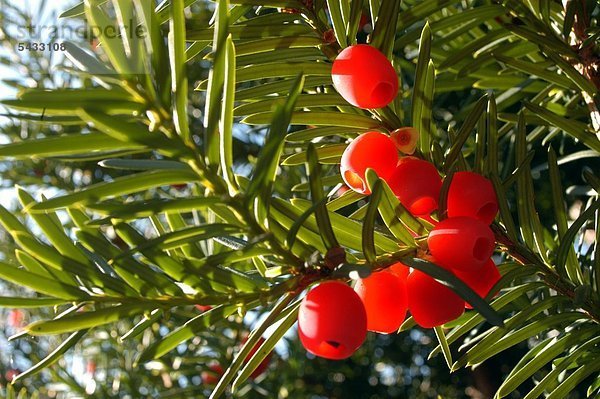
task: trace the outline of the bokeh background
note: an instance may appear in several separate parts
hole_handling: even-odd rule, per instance
[[[461,370],[451,374],[441,356],[427,359],[436,341],[431,330],[414,329],[395,335],[369,335],[368,340],[350,360],[337,362],[314,358],[305,352],[292,329],[277,347],[267,372],[244,387],[240,396],[250,398],[362,398],[489,398],[528,348],[527,344],[519,345],[486,362],[474,370]],[[202,376],[213,363],[227,366],[240,342],[259,316],[256,312],[243,317],[234,317],[185,343],[158,361],[134,367],[133,360],[140,345],[151,337],[144,333],[134,339],[120,339],[133,325],[132,320],[122,320],[115,329],[97,329],[52,367],[18,384],[17,389],[25,387],[29,395],[38,395],[42,398],[158,398],[202,397],[210,392],[210,386]],[[73,4],[67,0],[28,0],[21,2],[0,1],[0,54],[1,98],[11,98],[23,87],[52,88],[84,85],[67,72],[70,64],[60,53],[17,51],[18,44],[30,40],[17,34],[25,26],[39,26],[74,22],[57,20],[58,14]],[[119,171],[102,169],[95,162],[79,161],[66,164],[58,161],[30,159],[23,161],[0,162],[0,202],[7,207],[16,211],[14,185],[21,185],[34,195],[52,197],[62,190],[70,190],[118,176]],[[32,366],[60,343],[60,337],[35,338],[19,335],[24,325],[48,316],[41,309],[0,309],[0,396],[14,375]],[[17,137],[21,139],[55,135],[72,129],[67,125],[62,126],[12,119],[8,109],[0,108],[0,144]],[[238,172],[243,172],[257,155],[266,131],[236,124],[235,137],[235,163]],[[443,112],[438,122],[442,125],[460,110],[461,100],[475,95],[468,90],[443,96],[437,105]],[[195,307],[173,311],[166,325],[155,327],[153,333],[163,335],[198,312]],[[548,193],[550,189],[547,180],[538,178],[536,182],[542,222],[552,211]],[[189,63],[190,86],[207,77],[209,63],[201,59],[207,53],[200,53],[195,62]],[[599,169],[598,160],[583,160],[566,167],[568,182],[575,192],[582,183],[579,173],[569,174],[569,166],[574,172],[584,166]],[[202,0],[194,4],[194,24],[203,25],[210,19],[214,3]],[[204,101],[203,94],[191,92],[194,129],[200,132]],[[8,235],[0,229],[0,259],[13,263],[14,245]],[[0,296],[33,295],[4,282],[0,282]],[[277,183],[290,188],[302,180],[291,168]],[[173,197],[185,197],[188,192],[186,187],[171,187]],[[575,217],[581,204],[574,197],[570,205]],[[535,159],[533,165],[544,163],[542,159]],[[414,43],[406,52],[416,50]],[[368,34],[368,22],[362,35]],[[118,245],[118,238],[113,234],[114,243]]]

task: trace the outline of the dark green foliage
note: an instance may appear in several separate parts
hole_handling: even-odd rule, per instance
[[[34,374],[47,365],[51,378],[80,393],[84,388],[64,368],[50,365],[74,347],[95,362],[104,357],[109,381],[128,385],[128,392],[146,397],[197,397],[210,392],[194,378],[215,358],[227,369],[211,396],[298,397],[298,392],[346,399],[358,391],[365,397],[458,397],[465,394],[470,366],[488,382],[484,395],[563,398],[599,394],[600,272],[599,162],[600,143],[598,25],[600,7],[592,1],[549,1],[354,0],[302,1],[237,0],[212,2],[171,0],[152,10],[142,1],[117,0],[91,6],[88,1],[64,12],[62,18],[83,18],[97,23],[133,5],[138,23],[147,17],[156,24],[138,50],[147,74],[126,73],[137,59],[125,50],[126,41],[106,41],[94,57],[70,44],[66,51],[89,71],[70,69],[65,88],[57,88],[48,76],[34,88],[19,87],[17,98],[4,101],[13,121],[2,128],[11,141],[0,148],[3,180],[18,188],[19,207],[13,213],[1,207],[0,221],[6,232],[0,278],[38,293],[35,298],[19,287],[16,297],[0,297],[1,307],[41,307],[40,317],[17,337],[67,334],[36,351],[48,355],[21,376],[36,381]],[[410,318],[397,336],[372,337],[352,360],[344,364],[308,359],[295,341],[288,343],[289,358],[275,360],[277,371],[248,384],[245,379],[293,324],[302,292],[317,281],[363,275],[402,259],[452,287],[464,298],[473,298],[474,292],[431,263],[414,260],[431,225],[410,215],[380,179],[370,172],[366,176],[373,193],[369,198],[349,192],[340,195],[339,161],[348,139],[367,130],[389,131],[406,125],[420,129],[418,155],[432,161],[444,175],[471,168],[494,181],[501,213],[493,224],[501,273],[500,295],[489,303],[473,301],[475,308],[446,326],[409,339]],[[362,110],[350,106],[332,89],[330,63],[342,47],[367,40],[388,55],[399,73],[401,91],[397,99],[384,109]],[[425,343],[438,338],[428,376],[420,365],[413,381],[430,381],[435,389],[402,379],[385,368],[422,361],[427,355],[414,341]],[[244,347],[239,348],[246,314],[263,315]],[[265,330],[281,320],[281,324],[249,361],[246,356]],[[40,186],[64,189],[51,199],[34,198],[28,193]],[[373,34],[357,33],[361,12],[373,23]],[[105,385],[96,390],[98,397],[121,397]],[[193,304],[212,305],[211,310],[198,315]],[[98,65],[114,74],[89,75]],[[449,375],[436,366],[445,363],[458,374]],[[70,179],[79,170],[86,179]],[[503,367],[491,367],[503,355]],[[99,349],[105,355],[84,353]]]

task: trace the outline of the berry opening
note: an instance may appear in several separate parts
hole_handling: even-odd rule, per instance
[[[435,199],[427,196],[428,197],[423,197],[418,199],[412,203],[409,210],[412,214],[417,215],[427,215],[437,208],[437,203]]]
[[[373,103],[380,104],[387,104],[394,95],[394,90],[392,86],[388,83],[384,82],[380,82],[373,90],[371,93],[371,99]]]
[[[342,345],[338,342],[336,341],[332,341],[326,340],[328,341],[323,341],[327,344],[331,346],[336,349],[337,349]]]
[[[397,143],[400,145],[405,145],[409,143],[410,141],[410,134],[409,132],[405,132],[403,133],[398,135],[397,138]]]
[[[359,190],[364,193],[367,189],[364,182],[357,173],[355,173],[349,170],[345,170],[347,171],[344,171],[344,179],[348,185],[352,188]]]
[[[320,344],[317,350],[317,355],[326,358],[336,360],[347,358],[351,355],[353,351],[348,352],[343,344],[338,341],[332,340],[323,340]]]
[[[492,202],[488,202],[479,209],[476,214],[477,218],[481,220],[492,220],[495,218],[497,211],[498,213],[498,205]]]
[[[480,236],[475,242],[473,248],[473,257],[477,260],[482,262],[489,258],[489,252],[490,242],[486,239]]]

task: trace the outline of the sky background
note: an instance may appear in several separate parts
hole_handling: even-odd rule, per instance
[[[34,24],[46,24],[56,21],[58,15],[76,2],[76,0],[25,0],[21,1],[9,0],[0,0],[0,7],[3,4],[17,5],[23,10],[33,15]],[[0,188],[0,204],[11,209],[14,205],[15,197],[13,188],[4,189]],[[19,79],[20,75],[17,69],[0,63],[0,79]],[[16,90],[0,81],[0,99],[13,98],[16,94]],[[3,28],[13,32],[19,27],[11,26],[11,21],[3,21]],[[4,55],[8,53],[7,52],[3,44],[0,48],[0,53]],[[0,132],[0,144],[8,142]],[[0,126],[8,120],[0,115]],[[7,111],[0,105],[0,114]]]
[[[74,4],[76,0],[25,0],[21,1],[7,0],[0,0],[0,5],[5,2],[14,5],[20,5],[20,8],[34,15],[34,21],[38,24],[47,23],[56,19],[53,14],[56,16]],[[0,77],[3,79],[12,79],[20,77],[18,71],[11,67],[0,63]],[[0,88],[1,92],[0,97],[3,98],[9,97],[12,93],[14,96],[14,90],[0,82]],[[15,29],[15,27],[9,27],[5,22],[4,29]],[[5,48],[0,48],[0,52],[4,52]]]

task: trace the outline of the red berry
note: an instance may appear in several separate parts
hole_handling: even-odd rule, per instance
[[[393,172],[398,161],[398,154],[395,146],[390,137],[385,134],[373,131],[364,133],[352,141],[344,151],[341,160],[341,164],[340,168],[342,176],[347,185],[353,190],[363,194],[370,194],[365,178],[365,173],[367,168],[372,168],[380,178],[387,179]]]
[[[354,288],[364,305],[367,315],[367,329],[370,331],[384,333],[396,332],[406,317],[407,308],[406,287],[404,279],[389,271],[382,271],[371,274],[368,278],[358,280]]]
[[[209,385],[213,385],[217,384],[220,378],[224,374],[224,370],[220,364],[217,363],[209,365],[208,370],[201,372],[201,378],[204,383]]]
[[[494,219],[498,211],[498,203],[495,191],[493,185],[490,180],[476,173],[463,171],[454,174],[449,188],[447,200],[447,211],[449,217],[463,216],[467,216],[478,219],[489,225]]]
[[[428,215],[438,207],[438,201],[442,185],[442,181],[434,165],[429,162],[413,157],[404,157],[400,159],[394,172],[387,181],[390,187],[403,205],[414,215],[421,216]]]
[[[201,312],[205,312],[212,309],[212,306],[210,305],[200,305],[198,304],[194,306]]]
[[[364,13],[362,13],[359,22],[359,31],[362,31],[364,28],[366,24],[370,23],[370,20],[368,16]]]
[[[336,191],[335,195],[338,197],[342,196],[345,193],[350,190],[349,189],[348,186],[344,185],[340,185],[342,186]]]
[[[438,282],[428,275],[418,270],[413,270],[409,276],[406,284],[407,288],[408,308],[416,323],[422,327],[430,328],[442,325],[459,317],[464,311],[465,303],[463,299],[446,286]]]
[[[254,371],[250,374],[250,378],[255,379],[266,371],[270,363],[272,356],[272,352],[267,355]],[[253,355],[257,352],[260,347],[265,341],[264,337],[260,337],[258,341],[246,357],[245,361],[249,361]],[[242,344],[246,342],[248,338],[246,337],[242,342]]]
[[[405,281],[408,276],[410,273],[410,267],[400,262],[396,262],[398,263],[393,264],[386,269],[388,271],[396,275],[401,278]]]
[[[405,127],[394,130],[390,133],[390,137],[395,144],[398,150],[405,154],[409,155],[413,154],[416,148],[418,142],[419,136],[419,132],[415,128],[409,127]]]
[[[495,247],[495,240],[494,235],[489,226],[478,220],[467,217],[456,217],[446,219],[438,223],[429,233],[428,242],[429,249],[432,255],[439,263],[442,266],[465,272],[474,272],[480,269],[491,256]]]
[[[23,325],[24,315],[22,311],[18,309],[13,309],[9,311],[8,318],[8,325],[11,327],[15,328],[19,328]]]
[[[298,333],[301,341],[306,350],[320,357],[331,359],[344,359],[352,355],[365,340],[367,332],[367,315],[361,300],[354,290],[344,283],[336,281],[329,281],[321,284],[311,290],[302,301],[298,315]]]
[[[492,259],[488,259],[484,265],[476,273],[468,272],[461,272],[457,271],[455,274],[481,297],[485,298],[496,283],[501,279],[501,275]],[[466,308],[471,309],[473,308],[470,304],[466,303]]]
[[[9,382],[11,382],[16,376],[20,374],[20,371],[15,369],[10,369],[6,371],[5,376],[6,380]]]
[[[89,360],[86,365],[86,373],[92,375],[94,375],[96,371],[96,364],[93,360]]]
[[[332,78],[334,86],[343,98],[351,104],[360,108],[380,108],[386,106],[396,97],[398,90],[398,79],[395,69],[385,55],[375,48],[365,44],[361,44],[348,47],[339,54],[333,64],[332,71]]]

